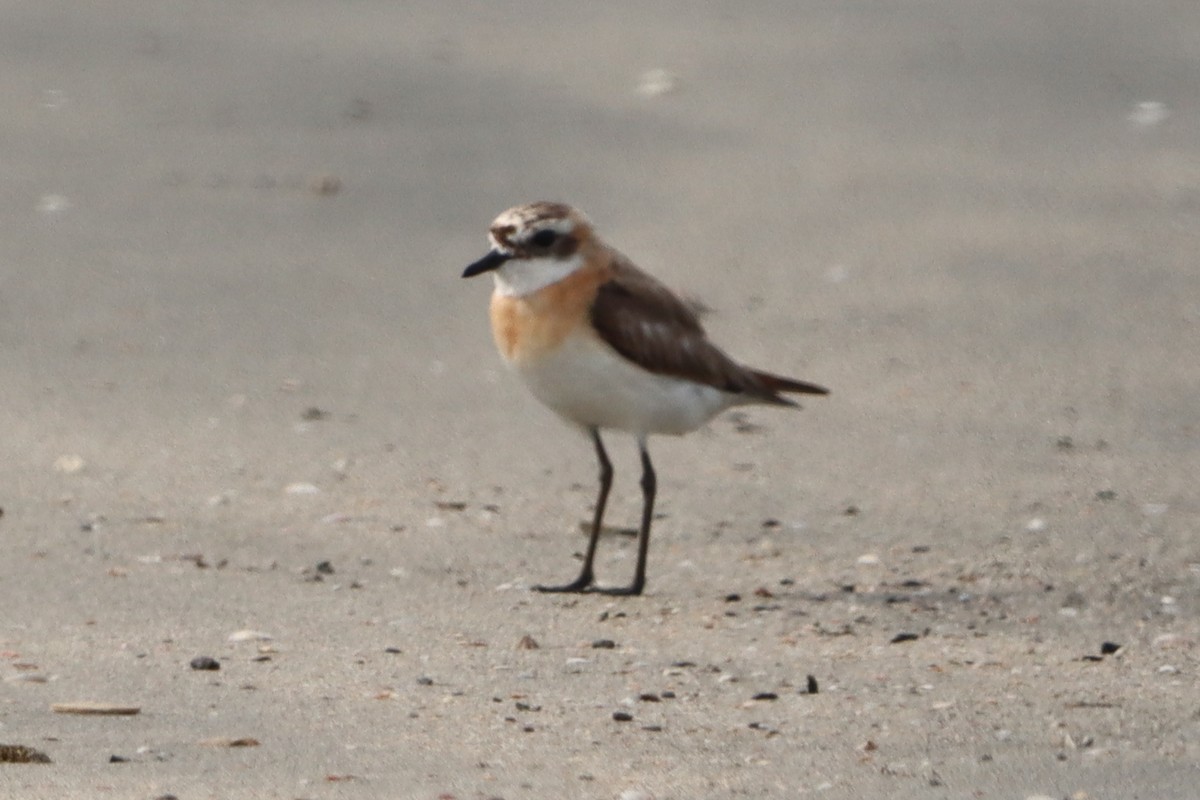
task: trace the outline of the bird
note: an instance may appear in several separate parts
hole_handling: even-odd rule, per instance
[[[635,596],[643,592],[657,480],[646,441],[651,434],[683,435],[695,430],[727,408],[751,404],[799,407],[784,394],[827,395],[826,387],[748,367],[732,359],[708,339],[696,309],[597,236],[587,215],[564,203],[540,201],[516,206],[501,213],[489,227],[489,252],[465,268],[463,279],[491,273],[495,281],[490,303],[490,325],[499,354],[541,403],[590,437],[599,465],[599,487],[581,573],[569,584],[532,586],[535,591]],[[624,586],[597,586],[593,564],[614,473],[600,431],[619,431],[635,436],[641,461],[642,512],[637,542],[637,559],[632,582]]]

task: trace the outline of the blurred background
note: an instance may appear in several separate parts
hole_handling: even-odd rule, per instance
[[[595,480],[590,450],[506,375],[489,338],[486,281],[461,281],[461,268],[484,253],[487,224],[504,208],[537,199],[566,201],[586,211],[603,237],[659,278],[714,309],[705,321],[713,337],[740,360],[832,387],[797,416],[761,409],[722,419],[687,441],[655,440],[661,507],[650,585],[671,596],[708,596],[707,575],[741,575],[736,553],[767,535],[820,586],[851,580],[856,557],[925,548],[956,569],[1004,562],[1050,583],[1101,581],[1108,595],[1094,613],[1136,616],[1169,594],[1185,612],[1199,600],[1200,446],[1200,8],[1194,0],[1029,0],[586,3],[348,2],[9,2],[0,2],[0,492],[10,559],[0,559],[0,588],[29,634],[71,637],[100,600],[170,636],[163,618],[193,611],[140,557],[198,552],[239,565],[375,562],[379,579],[418,575],[372,603],[397,608],[444,589],[448,571],[474,586],[565,578]],[[633,450],[617,445],[613,524],[636,514]],[[111,565],[146,574],[144,586],[103,577]],[[210,578],[188,572],[169,579],[202,588]],[[223,635],[236,624],[196,617]]]
[[[1200,438],[1195,417],[1200,280],[1194,261],[1200,239],[1200,15],[1193,3],[969,2],[660,3],[656,4],[278,3],[4,3],[0,38],[4,271],[0,275],[0,399],[9,483],[29,502],[72,494],[99,508],[116,496],[154,508],[201,509],[222,494],[274,498],[294,480],[323,485],[341,459],[364,463],[362,492],[400,492],[429,473],[460,484],[507,469],[518,486],[586,454],[504,374],[488,340],[485,286],[459,281],[459,268],[483,251],[487,223],[503,208],[537,198],[565,200],[587,211],[606,238],[664,280],[712,306],[711,333],[740,359],[829,384],[835,396],[806,418],[772,420],[787,444],[767,457],[835,505],[847,499],[917,518],[957,512],[936,506],[1028,504],[1051,476],[1076,493],[1128,484],[1144,502],[1190,504]],[[506,453],[535,435],[563,445],[563,460],[543,466],[546,447],[514,465]]]

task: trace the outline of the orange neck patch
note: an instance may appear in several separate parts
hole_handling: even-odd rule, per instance
[[[516,364],[535,359],[557,348],[570,334],[590,329],[589,311],[599,286],[609,278],[609,268],[584,266],[557,282],[528,295],[517,297],[493,293],[490,309],[493,334],[498,349],[506,361]]]

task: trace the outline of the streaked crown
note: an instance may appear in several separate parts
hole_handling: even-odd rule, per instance
[[[551,258],[557,260],[569,259],[578,252],[580,245],[592,235],[591,223],[583,213],[565,204],[540,201],[510,208],[499,215],[490,226],[489,237],[494,249],[514,259]]]

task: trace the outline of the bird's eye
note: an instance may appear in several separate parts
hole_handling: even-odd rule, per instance
[[[552,245],[557,240],[558,235],[554,230],[544,229],[535,234],[530,240],[535,246],[544,248]]]

